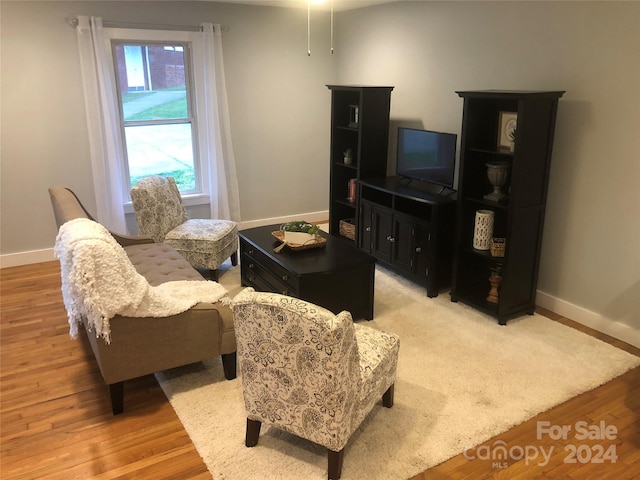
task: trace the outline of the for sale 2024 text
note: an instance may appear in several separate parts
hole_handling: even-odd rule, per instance
[[[564,447],[565,452],[564,463],[617,463],[616,443],[610,443],[617,439],[618,431],[614,425],[607,425],[603,420],[596,424],[590,424],[585,421],[579,421],[572,425],[553,425],[547,421],[538,421],[536,428],[536,439],[541,440],[547,438],[554,441],[565,441],[571,439],[577,443],[570,443]],[[509,463],[524,459],[526,465],[534,464],[538,466],[546,466],[554,452],[555,446],[552,445],[548,447],[531,445],[522,446],[518,445],[509,447],[503,440],[497,440],[491,445],[483,445],[476,448],[475,453],[471,447],[464,449],[464,456],[469,460],[490,460],[495,468],[507,468]]]

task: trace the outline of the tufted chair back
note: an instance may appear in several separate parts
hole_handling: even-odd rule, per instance
[[[130,192],[138,225],[140,230],[140,235],[152,238],[157,242],[163,242],[167,233],[187,221],[188,216],[183,204],[178,188],[174,179],[170,177],[150,176],[142,179],[133,187]]]

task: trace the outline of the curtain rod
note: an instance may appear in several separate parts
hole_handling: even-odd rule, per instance
[[[121,28],[144,29],[164,30],[187,31],[201,31],[201,26],[185,25],[167,25],[149,24],[139,23],[113,22],[103,21],[103,28]],[[78,25],[78,18],[73,18],[71,19],[67,19],[67,23],[75,29]],[[229,27],[225,26],[221,26],[221,31],[228,31]]]

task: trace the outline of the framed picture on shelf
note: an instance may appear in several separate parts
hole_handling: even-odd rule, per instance
[[[517,112],[499,112],[498,139],[497,145],[500,150],[504,148],[509,149],[513,146],[513,136],[517,126]]]
[[[349,111],[350,109],[349,118],[349,124],[348,126],[352,128],[358,128],[359,118],[359,106],[357,105],[349,105]]]

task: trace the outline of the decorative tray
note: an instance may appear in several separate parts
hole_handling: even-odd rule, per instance
[[[285,245],[291,249],[295,251],[300,250],[323,247],[326,243],[326,239],[320,235],[317,235],[315,242],[310,242],[303,244],[299,244],[289,243],[285,242],[284,237],[284,233],[282,230],[274,231],[273,230],[272,235],[278,240],[283,243],[273,251],[279,252]]]

